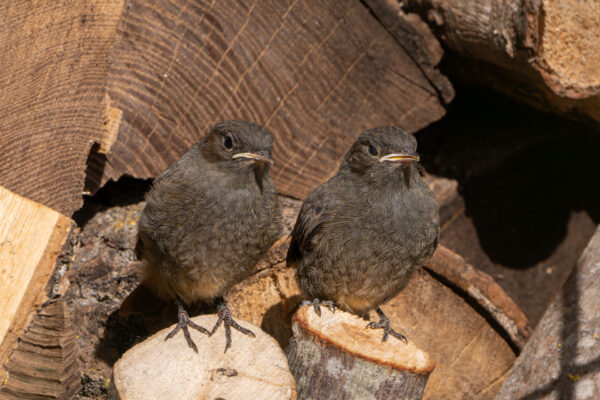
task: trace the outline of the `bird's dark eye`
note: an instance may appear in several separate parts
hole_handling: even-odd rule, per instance
[[[226,136],[226,137],[224,141],[224,145],[227,150],[231,150],[233,147],[233,140],[231,136]]]
[[[373,145],[369,145],[368,150],[369,154],[373,156],[377,156],[378,154],[378,150]]]

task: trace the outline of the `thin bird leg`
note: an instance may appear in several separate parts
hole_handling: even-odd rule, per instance
[[[303,300],[300,304],[300,308],[302,306],[308,305],[312,305],[316,314],[320,317],[321,315],[321,310],[320,305],[323,305],[329,308],[332,313],[336,312],[335,311],[335,306],[334,302],[328,300],[322,301],[321,301],[317,298],[316,298],[311,302],[307,300]]]
[[[166,336],[165,341],[175,336],[180,329],[183,330],[184,336],[187,342],[188,346],[198,353],[197,347],[191,338],[189,331],[188,326],[208,335],[210,335],[210,332],[202,326],[198,325],[191,320],[190,319],[188,314],[184,308],[181,300],[177,296],[176,301],[178,313],[178,322],[174,329]]]
[[[383,329],[384,331],[382,342],[386,342],[390,334],[395,337],[407,343],[407,340],[405,336],[395,331],[391,327],[390,320],[378,306],[376,311],[380,318],[379,322],[375,323],[376,322],[369,322],[365,328],[378,329]]]
[[[255,338],[255,334],[251,331],[239,325],[232,317],[229,309],[225,301],[221,299],[218,306],[218,314],[219,318],[209,334],[211,336],[213,335],[221,324],[222,323],[224,324],[226,339],[226,344],[224,354],[231,346],[232,341],[231,336],[231,329],[232,327],[242,333]]]

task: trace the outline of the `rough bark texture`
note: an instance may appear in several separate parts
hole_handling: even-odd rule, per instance
[[[47,299],[44,289],[55,266],[56,260],[71,228],[71,220],[56,211],[25,198],[0,187],[0,257],[0,380],[4,373],[3,366],[12,349],[17,343],[17,339],[31,321],[33,311]]]
[[[396,125],[412,133],[440,118],[445,112],[441,98],[451,99],[453,92],[446,80],[443,87],[437,88],[410,52],[412,47],[405,48],[387,32],[359,0],[346,0],[337,2],[303,1],[160,1],[132,0],[125,8],[119,28],[119,38],[111,54],[112,63],[108,78],[111,104],[124,112],[118,138],[107,158],[101,182],[126,174],[144,178],[156,176],[182,154],[216,122],[233,118],[251,119],[265,125],[275,136],[272,176],[280,193],[301,199],[313,188],[334,174],[347,148],[362,131],[380,125]],[[436,41],[430,34],[426,41]]]
[[[42,308],[36,315],[27,330],[20,338],[18,345],[11,354],[9,360],[6,365],[7,377],[2,383],[0,391],[0,399],[4,400],[23,399],[51,399],[70,400],[82,385],[74,336],[69,314],[64,302],[54,302]]]
[[[405,11],[418,13],[431,27],[447,46],[459,53],[488,64],[475,72],[470,68],[465,68],[465,61],[457,61],[448,71],[462,70],[461,74],[468,80],[488,83],[505,93],[541,108],[549,108],[561,113],[600,121],[600,44],[596,39],[600,34],[600,5],[595,1],[570,0],[557,2],[548,0],[501,0],[453,0],[449,1],[433,0],[408,0],[403,3]],[[398,0],[386,0],[396,5]]]
[[[238,319],[241,325],[253,331],[256,337],[252,338],[232,329],[232,347],[224,354],[225,338],[222,326],[211,338],[191,328],[191,336],[198,347],[198,354],[189,348],[182,333],[165,341],[166,336],[175,326],[162,330],[127,351],[114,366],[112,383],[108,398],[124,400],[177,399],[215,399],[222,398],[230,400],[240,399],[291,400],[296,399],[294,380],[289,370],[285,356],[275,340],[266,334],[257,327]],[[195,323],[208,328],[212,327],[217,319],[217,315],[205,315],[192,318]]]
[[[116,28],[124,0],[96,1],[79,1],[75,0],[49,1],[5,1],[0,8],[0,107],[0,184],[10,190],[54,209],[68,216],[81,206],[87,158],[93,144],[101,142],[103,137],[104,103],[106,79],[109,63],[108,54],[116,36]]]
[[[286,351],[291,370],[296,380],[296,386],[299,399],[384,399],[397,398],[409,400],[418,400],[422,398],[427,379],[434,367],[434,361],[411,342],[407,344],[391,336],[387,342],[381,342],[381,332],[365,328],[366,322],[361,318],[343,311],[332,312],[323,308],[321,317],[316,314],[311,306],[304,306],[297,311],[293,318],[293,335]]]
[[[567,399],[586,400],[597,399],[600,395],[600,287],[600,229],[598,229],[581,257],[562,290],[548,309],[539,323],[508,376],[496,399]]]

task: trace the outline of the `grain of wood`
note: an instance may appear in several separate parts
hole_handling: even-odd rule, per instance
[[[67,400],[72,398],[81,386],[81,376],[77,359],[77,351],[68,310],[64,302],[54,302],[44,307],[36,313],[25,333],[21,336],[18,344],[11,354],[6,366],[7,376],[0,386],[0,399],[7,400],[30,398],[41,399],[54,399]]]
[[[109,392],[109,399],[131,400],[138,399],[212,399],[223,398],[228,400],[243,399],[296,399],[294,380],[288,368],[287,360],[276,341],[254,325],[238,320],[241,325],[255,333],[256,339],[232,330],[232,347],[224,354],[225,336],[221,328],[211,338],[191,328],[190,333],[200,352],[196,353],[189,348],[182,333],[165,342],[166,335],[174,326],[164,329],[127,351],[114,366],[112,383]],[[201,326],[212,327],[217,319],[217,315],[203,315],[191,319]]]
[[[334,173],[348,147],[361,132],[378,125],[397,125],[411,133],[440,118],[445,111],[440,102],[439,89],[434,88],[423,70],[358,0],[346,0],[338,2],[298,1],[159,1],[133,0],[125,8],[117,42],[111,54],[112,63],[108,79],[111,102],[124,113],[119,136],[108,157],[103,180],[116,179],[123,174],[146,178],[156,176],[182,154],[216,122],[232,118],[242,118],[254,120],[268,127],[275,136],[274,153],[275,163],[271,174],[280,193],[302,199],[313,187],[329,178]]]
[[[286,351],[291,370],[296,380],[297,390],[299,399],[377,399],[400,398],[410,400],[422,398],[427,379],[435,364],[431,358],[411,342],[405,343],[393,337],[389,338],[387,342],[381,342],[381,331],[366,329],[366,321],[355,315],[339,310],[335,312],[324,308],[319,317],[311,306],[302,306],[293,317],[293,336]]]
[[[1,86],[0,101],[0,185],[10,190],[54,209],[68,216],[83,204],[81,194],[84,185],[86,160],[93,143],[101,141],[103,121],[103,99],[105,92],[105,80],[109,63],[108,54],[116,36],[116,28],[124,0],[98,1],[37,1],[33,2],[18,0],[3,3],[0,7],[0,78]]]
[[[600,227],[595,233],[564,286],[547,310],[532,334],[530,339],[508,375],[497,397],[498,400],[511,399],[559,399],[590,400],[600,398],[600,296]]]
[[[467,296],[482,307],[501,327],[516,348],[521,349],[528,339],[530,332],[527,317],[514,302],[490,276],[466,263],[464,259],[441,244],[430,259],[426,261],[425,267],[452,287],[464,291],[463,296]]]
[[[31,312],[46,300],[44,289],[55,265],[55,261],[68,234],[72,220],[51,209],[0,187],[0,256],[2,263],[0,270],[0,338],[0,376],[4,375],[3,365],[17,338],[29,322]]]

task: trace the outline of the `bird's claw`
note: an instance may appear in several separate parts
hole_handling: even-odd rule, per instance
[[[311,305],[312,305],[316,314],[320,317],[321,315],[321,310],[320,305],[326,306],[333,314],[335,311],[335,305],[333,301],[325,300],[326,301],[321,301],[317,298],[316,298],[311,302],[307,300],[303,300],[300,304],[300,306]]]
[[[382,339],[382,343],[388,340],[390,334],[396,338],[403,341],[407,344],[407,338],[403,335],[397,332],[391,328],[391,324],[389,319],[383,312],[380,308],[377,308],[377,312],[380,318],[379,322],[369,322],[366,326],[366,328],[373,329],[383,329],[384,333]]]
[[[221,302],[218,307],[218,319],[211,331],[209,332],[209,336],[211,336],[215,333],[219,326],[223,323],[225,330],[226,340],[226,344],[225,348],[224,353],[230,348],[232,343],[231,334],[231,328],[235,329],[242,333],[252,337],[256,337],[254,333],[238,324],[231,316],[230,310],[225,302]]]
[[[192,339],[189,331],[188,326],[208,335],[209,331],[203,327],[197,324],[190,319],[188,314],[183,307],[181,301],[177,298],[178,318],[178,322],[174,329],[165,337],[165,341],[173,337],[181,330],[182,330],[185,338],[189,347],[197,353],[198,353],[198,349],[196,345]]]

